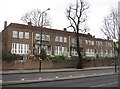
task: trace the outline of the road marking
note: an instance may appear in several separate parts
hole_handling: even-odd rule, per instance
[[[39,78],[40,81],[42,78]]]
[[[108,85],[110,85],[118,83],[119,82],[115,82],[111,83],[103,84],[91,86],[92,87],[100,87]]]
[[[22,78],[21,81],[24,81],[26,79]]]
[[[71,74],[70,77],[73,77]]]
[[[58,78],[58,76],[55,77]]]

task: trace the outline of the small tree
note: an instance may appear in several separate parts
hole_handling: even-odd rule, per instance
[[[46,52],[44,48],[41,49],[40,57],[43,61],[44,60],[48,57],[47,56]]]
[[[66,11],[66,15],[70,23],[70,26],[69,27],[73,28],[74,32],[75,32],[76,40],[77,48],[78,58],[79,60],[77,68],[79,69],[83,68],[82,63],[82,58],[80,46],[79,43],[80,45],[79,38],[79,33],[81,32],[85,32],[89,29],[83,29],[81,28],[83,24],[87,19],[86,11],[89,7],[88,3],[83,0],[76,0],[76,4],[74,5],[70,5],[68,9]]]

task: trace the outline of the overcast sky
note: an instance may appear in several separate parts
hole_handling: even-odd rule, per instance
[[[24,14],[32,9],[40,9],[42,11],[47,10],[45,9],[49,8],[52,10],[48,11],[50,18],[51,16],[52,22],[52,28],[58,29],[61,30],[64,28],[69,26],[69,22],[66,17],[65,12],[66,8],[68,7],[71,2],[75,2],[75,0],[0,0],[0,33],[3,29],[4,25],[4,21],[6,21],[9,23],[7,24],[14,23],[23,23],[20,19]],[[88,13],[88,24],[87,24],[90,29],[90,31],[89,32],[96,37],[101,38],[102,34],[98,34],[101,33],[100,30],[102,26],[102,23],[104,16],[108,15],[112,7],[113,8],[117,8],[118,6],[118,1],[120,0],[86,0],[89,2],[90,6]]]

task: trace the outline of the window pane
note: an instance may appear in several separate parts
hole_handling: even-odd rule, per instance
[[[46,35],[46,41],[50,41],[50,35]]]
[[[17,31],[13,31],[13,38],[17,38],[18,36],[18,32]]]
[[[25,39],[29,39],[29,32],[25,32]]]
[[[63,42],[63,37],[60,37],[60,42]]]
[[[23,38],[23,32],[19,32],[19,38]]]
[[[59,36],[56,36],[55,39],[56,42],[60,41],[59,40]]]
[[[40,34],[36,33],[35,38],[35,40],[40,40]]]
[[[64,41],[66,44],[67,40],[67,37],[64,37]]]
[[[42,34],[42,40],[45,40],[45,36],[46,35]]]

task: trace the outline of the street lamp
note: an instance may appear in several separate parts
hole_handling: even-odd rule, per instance
[[[42,18],[41,25],[41,50],[42,48],[42,35],[43,23],[43,14],[47,11],[51,9],[49,7],[48,9],[42,12],[41,15],[41,20]]]
[[[115,57],[114,61],[115,69],[115,74],[117,71],[117,62],[116,64],[117,60],[116,53],[117,48],[116,44],[117,40],[115,39],[113,39],[114,45],[114,59]]]
[[[41,15],[41,20],[42,18],[41,25],[41,36],[40,34],[41,38],[40,43],[41,41],[40,46],[40,51],[41,49],[40,54],[42,51],[42,36],[43,24],[43,17],[44,13],[47,13],[45,12],[51,9],[49,7],[48,9],[42,12]],[[40,60],[39,65],[39,72],[41,72],[41,64],[42,58],[38,59]]]

